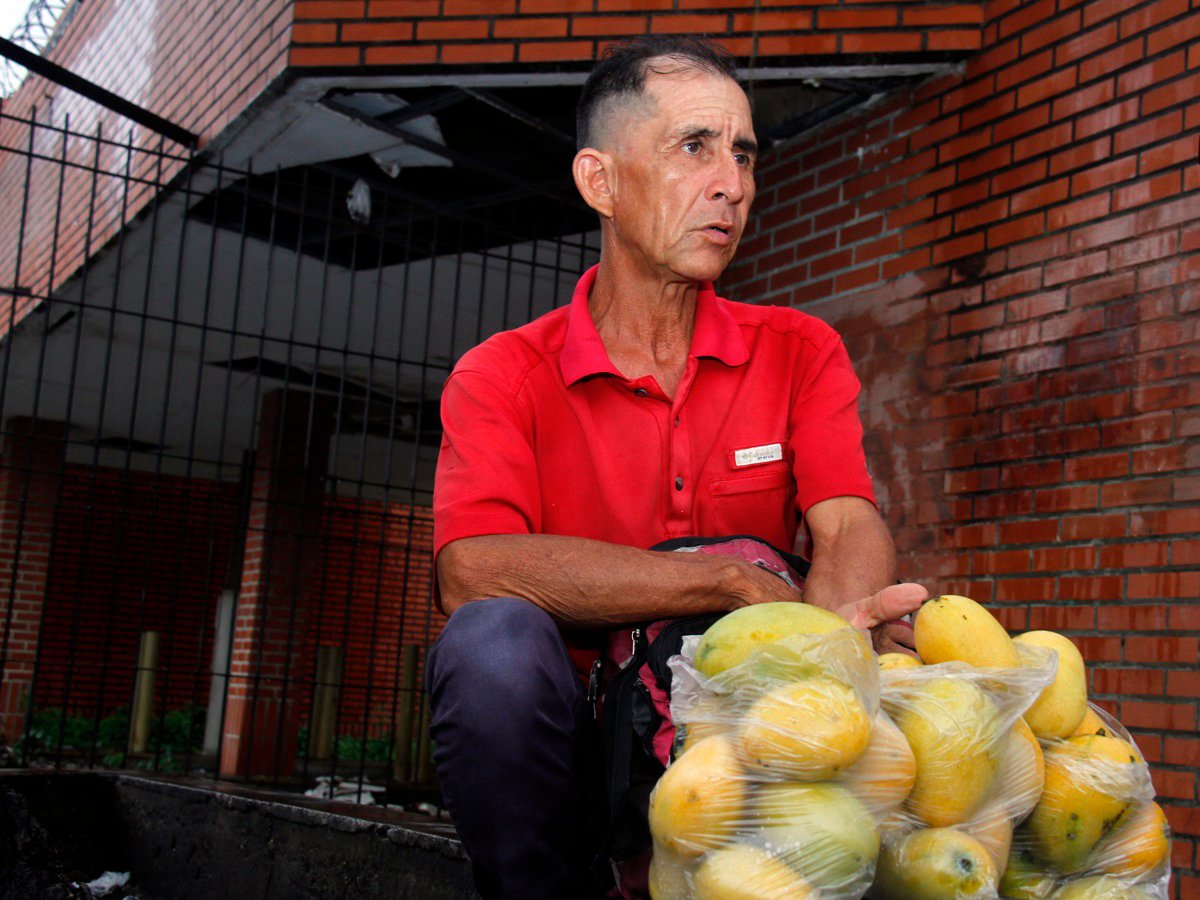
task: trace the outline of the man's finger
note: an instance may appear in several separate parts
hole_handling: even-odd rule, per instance
[[[853,625],[862,628],[871,628],[900,618],[917,610],[929,596],[928,591],[921,585],[914,583],[902,583],[886,587],[875,594],[854,604],[850,620]]]
[[[886,623],[876,628],[875,634],[880,637],[886,638],[889,642],[907,649],[915,648],[914,630],[905,620]]]

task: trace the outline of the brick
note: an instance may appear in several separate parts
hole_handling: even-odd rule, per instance
[[[1186,58],[1182,50],[1167,56],[1153,60],[1127,72],[1121,73],[1117,79],[1117,94],[1121,96],[1140,92],[1151,86],[1176,78],[1184,72],[1186,65]],[[1140,56],[1137,61],[1141,61]]]
[[[1104,251],[1070,259],[1058,261],[1047,266],[1044,275],[1044,284],[1049,287],[1065,282],[1080,280],[1107,270],[1107,255]]]
[[[1061,523],[1063,540],[1076,540],[1074,541],[1119,538],[1126,536],[1128,525],[1128,518],[1127,514],[1111,513],[1089,515],[1064,517]]]
[[[292,40],[296,43],[336,43],[338,35],[338,26],[334,23],[316,23],[296,22],[292,27]]]
[[[359,47],[321,47],[305,46],[301,47],[293,46],[289,52],[289,65],[303,67],[309,66],[316,67],[326,66],[357,65],[360,61],[361,52]]]
[[[1148,174],[1172,166],[1183,165],[1196,162],[1200,154],[1200,136],[1190,135],[1166,144],[1151,148],[1142,152],[1139,157],[1139,163],[1142,174]]]
[[[565,37],[567,33],[568,20],[560,17],[522,17],[518,18],[496,20],[493,24],[493,36],[500,38],[541,37]]]
[[[296,20],[313,19],[361,19],[366,15],[365,4],[360,0],[297,0],[294,7]]]
[[[1131,97],[1077,118],[1075,124],[1075,137],[1080,140],[1086,139],[1102,132],[1109,131],[1136,120],[1139,115],[1139,98]]]
[[[841,51],[848,54],[863,53],[881,53],[916,52],[922,49],[922,35],[918,33],[896,32],[842,32],[840,35]]]
[[[1106,135],[1055,154],[1050,158],[1049,167],[1050,174],[1055,175],[1104,161],[1109,158],[1113,140],[1111,136]]]
[[[489,15],[494,16],[511,15],[516,12],[516,0],[443,0],[441,15],[446,16],[480,16]]]
[[[1075,66],[1057,70],[1044,77],[1018,88],[1017,97],[1017,104],[1018,108],[1030,107],[1073,88],[1077,82],[1077,72]]]
[[[379,46],[367,47],[365,51],[365,60],[368,65],[415,64],[436,62],[438,48],[435,44],[423,46]]]
[[[593,11],[593,0],[519,0],[519,13],[524,14],[567,13],[589,13]]]
[[[898,23],[898,12],[894,9],[822,9],[817,14],[817,28],[832,30],[895,27]]]
[[[1079,79],[1082,84],[1099,77],[1119,71],[1144,60],[1144,40],[1136,39],[1120,44],[1107,51],[1083,60],[1079,64]],[[1118,81],[1118,94],[1125,93]]]
[[[344,43],[355,42],[405,42],[413,39],[413,24],[404,22],[381,22],[369,21],[360,23],[344,23],[341,27],[341,38]],[[486,36],[486,22],[484,33]]]
[[[750,32],[757,33],[775,31],[790,31],[807,30],[812,27],[812,12],[760,12],[733,15],[733,32]]]
[[[1040,236],[1045,233],[1045,215],[1039,212],[1013,219],[988,229],[987,234],[987,246],[992,249],[1006,246],[1014,242],[1026,240]]]
[[[1065,122],[1020,139],[1015,143],[1013,154],[1014,162],[1020,162],[1033,156],[1040,155],[1052,148],[1061,146],[1071,143],[1072,129],[1071,123]],[[995,129],[998,140],[1003,123],[997,125]],[[1049,117],[1048,105],[1046,105],[1046,116]]]
[[[1156,56],[1165,50],[1184,42],[1194,42],[1200,39],[1200,12],[1170,26],[1158,29],[1147,36],[1147,56]]]
[[[1079,196],[1135,178],[1137,173],[1137,159],[1131,156],[1127,156],[1088,168],[1070,177],[1070,195]]]
[[[1200,650],[1200,639],[1192,637],[1142,637],[1131,635],[1126,638],[1124,658],[1127,662],[1170,663],[1194,663]]]
[[[1079,32],[1081,21],[1081,13],[1077,10],[1073,10],[1025,33],[1021,39],[1021,50],[1023,54],[1028,54],[1045,46],[1058,43]]]
[[[576,36],[595,36],[634,35],[646,33],[647,28],[647,19],[643,16],[572,16],[571,21],[571,35]]]
[[[836,34],[802,34],[798,35],[764,35],[758,39],[759,54],[766,56],[778,55],[783,56],[832,54],[838,52],[838,38]]]
[[[1147,543],[1126,543],[1107,546],[1099,548],[1099,566],[1104,569],[1112,569],[1157,567],[1167,565],[1169,546],[1161,542]]]
[[[1180,194],[1182,184],[1181,173],[1174,171],[1160,174],[1117,189],[1113,196],[1113,208],[1115,212],[1159,201]]]
[[[1003,194],[1033,183],[1043,181],[1048,171],[1048,159],[1042,158],[1018,167],[1013,168],[994,176],[991,183],[991,190],[993,194]],[[1031,206],[1025,208],[1035,208]]]
[[[1054,63],[1057,67],[1066,63],[1075,61],[1116,44],[1118,28],[1116,22],[1110,22],[1100,27],[1091,29],[1071,39],[1060,44],[1055,48]]]
[[[485,43],[463,44],[444,44],[441,49],[441,62],[450,64],[467,63],[512,62],[514,53],[514,45],[504,42],[492,41]],[[531,47],[543,48],[554,45],[535,43],[521,45],[522,52]]]
[[[728,18],[723,15],[705,15],[701,14],[671,15],[653,15],[651,21],[651,33],[709,33],[716,34],[725,32],[728,24]]]
[[[976,30],[962,30],[938,29],[925,32],[925,49],[931,52],[944,51],[967,51],[978,50],[983,44],[980,32]]]
[[[1120,37],[1123,39],[1161,24],[1173,18],[1183,15],[1188,9],[1188,0],[1157,0],[1157,2],[1148,4],[1140,9],[1122,16],[1119,22],[1120,30]]]
[[[1061,311],[1066,308],[1066,292],[1058,290],[1010,300],[1007,306],[1006,316],[1007,320],[1012,321],[1044,317],[1053,313]]]

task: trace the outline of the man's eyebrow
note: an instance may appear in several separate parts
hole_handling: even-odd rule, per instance
[[[734,148],[752,155],[757,155],[758,149],[758,144],[754,139],[742,136],[734,139],[733,144]]]
[[[706,139],[718,137],[720,133],[710,127],[686,125],[678,129],[677,133],[681,140]],[[753,138],[741,136],[734,139],[733,146],[737,150],[754,155],[758,152],[758,144]]]

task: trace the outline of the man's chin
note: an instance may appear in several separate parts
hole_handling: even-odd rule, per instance
[[[718,254],[712,253],[696,254],[681,262],[674,270],[678,275],[694,282],[715,282],[728,266],[733,257],[733,248],[729,247],[728,251]]]

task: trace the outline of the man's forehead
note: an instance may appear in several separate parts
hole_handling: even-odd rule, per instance
[[[724,120],[729,113],[733,112],[745,117],[744,128],[752,131],[750,106],[747,97],[738,84],[730,78],[702,70],[693,69],[686,72],[648,72],[644,92],[650,102],[646,109],[650,116],[658,119],[658,126],[669,132],[686,131],[691,126],[703,123],[706,127],[723,130]]]

